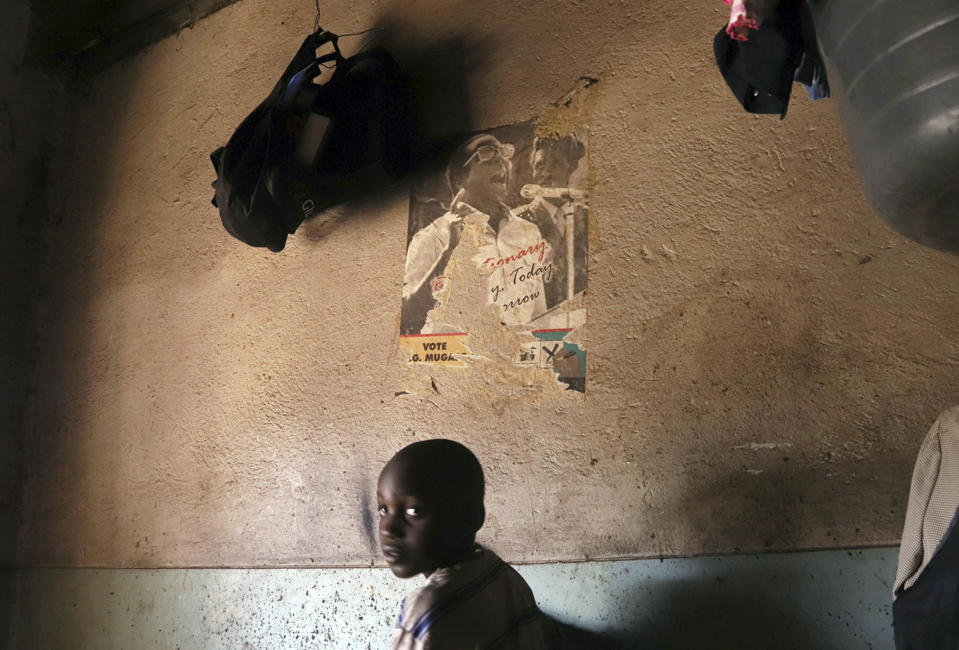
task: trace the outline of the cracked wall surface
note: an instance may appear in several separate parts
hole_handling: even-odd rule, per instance
[[[268,92],[314,21],[311,2],[244,0],[110,68],[74,91],[69,143],[58,152],[39,331],[38,391],[30,403],[25,525],[19,543],[26,566],[174,567],[377,566],[372,495],[379,468],[402,445],[431,436],[451,437],[471,446],[487,470],[487,520],[479,538],[513,562],[648,557],[896,544],[899,538],[914,455],[931,421],[955,400],[959,365],[959,259],[908,242],[884,226],[863,199],[831,101],[812,102],[797,88],[787,120],[743,114],[712,61],[712,38],[723,22],[726,5],[535,0],[513,6],[434,0],[323,4],[323,26],[343,34],[382,24],[381,38],[420,85],[422,122],[440,136],[537,119],[560,132],[571,124],[588,126],[590,155],[589,323],[579,335],[589,348],[586,395],[532,380],[501,362],[424,368],[407,364],[398,340],[409,196],[408,184],[341,207],[303,225],[280,255],[248,247],[227,236],[211,203],[209,156]],[[586,100],[569,108],[557,100],[584,78],[593,79]],[[505,345],[498,332],[478,329],[494,350]],[[356,37],[341,42],[348,54],[363,42]]]

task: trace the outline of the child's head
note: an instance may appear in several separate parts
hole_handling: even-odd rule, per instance
[[[420,573],[428,576],[438,568],[449,566],[468,558],[473,550],[476,533],[485,521],[483,472],[478,460],[465,446],[450,440],[436,439],[411,444],[398,452],[386,465],[380,475],[377,488],[377,500],[380,519],[379,528],[381,548],[393,573],[404,579]]]

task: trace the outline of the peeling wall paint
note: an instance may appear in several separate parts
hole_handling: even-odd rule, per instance
[[[787,121],[742,114],[711,61],[711,39],[723,21],[724,4],[535,1],[490,9],[460,0],[323,3],[324,26],[344,34],[379,24],[398,61],[421,82],[423,122],[441,136],[539,117],[581,78],[599,79],[570,106],[590,131],[590,253],[588,394],[505,380],[494,363],[467,374],[454,367],[408,367],[397,344],[409,187],[341,206],[302,226],[279,256],[242,246],[224,232],[211,202],[209,156],[268,91],[315,18],[312,2],[244,0],[112,67],[76,90],[69,130],[75,137],[58,152],[51,199],[55,212],[39,318],[38,392],[31,403],[25,510],[20,546],[23,565],[80,567],[369,566],[379,563],[371,537],[369,492],[382,464],[405,443],[431,436],[453,437],[474,449],[487,471],[489,517],[479,536],[511,561],[576,560],[867,546],[898,541],[915,451],[930,422],[954,400],[959,370],[959,260],[912,244],[886,228],[862,199],[832,104],[795,95]],[[477,329],[494,354],[512,354],[501,333]],[[343,41],[347,54],[363,40]]]

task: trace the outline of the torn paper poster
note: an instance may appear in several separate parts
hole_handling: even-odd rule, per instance
[[[536,123],[530,122],[493,129],[464,138],[440,170],[412,187],[401,321],[402,346],[410,363],[461,363],[470,356],[469,333],[494,320],[520,335],[522,343],[516,353],[516,364],[533,365],[555,373],[569,386],[582,391],[585,383],[585,352],[578,343],[564,342],[571,332],[586,323],[582,297],[587,287],[588,220],[587,163],[587,130],[581,127],[562,137],[536,137]],[[451,335],[456,335],[456,352],[450,347]],[[446,348],[428,348],[431,343],[444,344]]]
[[[407,360],[412,363],[423,363],[440,364],[454,366],[464,366],[469,350],[465,345],[466,333],[449,333],[447,334],[413,334],[401,336],[401,344],[406,353]]]

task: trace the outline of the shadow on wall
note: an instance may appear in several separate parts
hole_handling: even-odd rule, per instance
[[[640,630],[622,641],[634,648],[721,650],[768,650],[772,648],[789,648],[793,650],[820,650],[837,646],[837,640],[821,625],[808,619],[797,606],[792,589],[805,578],[792,572],[768,573],[757,569],[733,574],[723,578],[666,581],[650,583],[633,601],[651,604],[650,608],[640,614]],[[649,591],[656,594],[655,600],[650,598]]]
[[[955,368],[933,362],[929,349],[916,344],[914,324],[877,325],[869,322],[871,311],[839,308],[822,301],[811,278],[789,279],[760,260],[736,271],[725,271],[684,289],[676,307],[655,315],[644,323],[646,340],[664,343],[638,352],[632,366],[644,370],[623,376],[624,384],[656,406],[649,411],[659,438],[669,439],[669,467],[650,466],[638,455],[633,467],[645,471],[636,478],[659,488],[655,507],[670,515],[669,525],[653,531],[662,547],[649,550],[666,555],[684,555],[708,548],[712,554],[891,544],[898,539],[913,460],[913,444],[955,385]],[[842,280],[852,294],[870,292],[871,280],[858,274],[861,264],[853,260]],[[902,376],[929,377],[922,387],[909,386]],[[590,552],[611,554],[624,551],[613,547]]]
[[[613,632],[596,632],[556,620],[560,632],[557,650],[713,650],[767,650],[783,648],[794,650],[822,650],[826,648],[875,648],[866,639],[856,646],[844,646],[834,633],[798,610],[790,589],[802,576],[788,573],[768,574],[757,570],[721,578],[655,581],[649,584],[623,609],[630,610],[624,629]],[[837,617],[837,624],[842,624],[841,617]],[[889,632],[890,647],[893,638]],[[768,585],[761,589],[755,585]]]
[[[590,631],[559,621],[555,621],[558,631],[558,642],[555,650],[626,650],[626,644],[609,636]]]
[[[730,589],[724,580],[687,580],[658,582],[648,587],[657,594],[653,600],[648,593],[641,594],[633,603],[654,603],[652,608],[636,613],[629,630],[615,633],[598,633],[557,621],[560,632],[557,650],[690,650],[769,650],[775,648],[789,648],[793,650],[820,650],[836,646],[836,640],[819,626],[810,624],[795,612],[795,603],[790,600],[788,583],[798,576],[754,575],[736,575],[732,583],[748,585],[757,580],[766,580],[782,589],[778,596],[771,595],[769,591]]]
[[[869,552],[845,551],[759,556],[732,556],[685,561],[680,575],[667,578],[660,576],[634,587],[629,597],[631,626],[623,639],[630,648],[722,650],[764,650],[786,648],[793,650],[821,650],[829,648],[884,650],[893,648],[890,583],[888,578],[894,574],[895,551],[882,552],[874,549]]]
[[[411,156],[409,176],[414,179],[431,173],[442,167],[463,136],[476,128],[472,119],[470,89],[472,77],[490,58],[495,48],[492,39],[465,32],[448,33],[438,37],[426,24],[411,22],[412,18],[394,9],[389,9],[377,19],[363,48],[384,47],[398,63],[412,96],[409,130]],[[304,222],[303,230],[311,240],[320,239],[342,220],[372,218],[382,213],[383,206],[408,191],[405,183],[395,183],[371,194],[354,199],[341,207],[334,207]]]
[[[26,54],[26,38],[31,12],[26,2],[5,3],[0,10],[0,160],[0,276],[2,283],[0,294],[0,406],[0,638],[4,638],[5,618],[10,609],[5,606],[13,594],[13,575],[4,570],[19,564],[17,541],[22,520],[21,505],[22,482],[25,478],[24,453],[27,406],[37,387],[35,373],[37,345],[36,307],[37,297],[42,290],[41,273],[45,250],[45,235],[49,221],[47,193],[52,173],[51,158],[63,97],[63,87],[54,77],[44,74]]]
[[[828,513],[807,513],[805,506],[807,495],[815,490],[817,476],[814,470],[800,466],[793,460],[789,449],[769,451],[757,461],[751,458],[752,464],[762,464],[762,473],[737,472],[707,482],[703,487],[685,495],[684,499],[677,505],[689,530],[699,530],[710,536],[721,536],[723,548],[717,552],[726,553],[764,552],[775,550],[808,548],[813,516],[817,519],[815,525],[829,530]],[[736,503],[729,504],[731,494],[736,494]]]
[[[17,288],[24,292],[33,310],[30,322],[40,323],[43,336],[39,339],[35,327],[22,329],[32,348],[23,343],[22,351],[34,354],[24,430],[31,443],[24,450],[24,501],[30,503],[30,518],[25,520],[18,543],[21,565],[82,563],[85,559],[76,539],[85,538],[91,525],[83,520],[83,503],[97,499],[96,483],[116,491],[114,474],[84,471],[81,480],[73,480],[73,468],[87,456],[87,437],[74,435],[74,427],[94,406],[82,400],[92,382],[87,361],[94,354],[89,325],[97,319],[94,304],[102,278],[103,248],[101,239],[110,189],[109,172],[116,167],[119,146],[115,134],[128,119],[122,108],[140,80],[128,73],[111,90],[109,111],[115,129],[89,134],[76,130],[77,114],[58,115],[56,121],[35,108],[52,106],[48,98],[24,107],[50,140],[40,151],[42,162],[36,173],[38,190],[24,210],[19,233],[8,242],[32,254],[31,261],[23,267],[22,277],[30,279]],[[79,87],[59,87],[63,98],[76,99],[82,91]],[[112,460],[100,457],[103,466],[112,466]],[[39,233],[26,238],[24,232],[38,229]],[[123,340],[124,333],[116,330],[116,340]],[[114,541],[115,536],[108,532],[102,538]]]
[[[450,137],[465,135],[476,128],[472,121],[471,79],[491,58],[496,45],[489,36],[478,36],[474,33],[458,32],[448,33],[438,38],[429,24],[412,24],[409,17],[395,10],[388,10],[375,21],[370,46],[384,46],[398,62],[413,93],[412,154],[414,171],[437,165],[443,166],[450,151],[445,148]],[[454,149],[457,143],[451,143]]]
[[[559,622],[567,642],[556,647],[574,650],[582,648],[716,650],[828,650],[892,650],[893,644],[891,605],[892,580],[896,570],[897,552],[893,547],[868,549],[597,562],[519,567],[531,586],[543,611]]]

